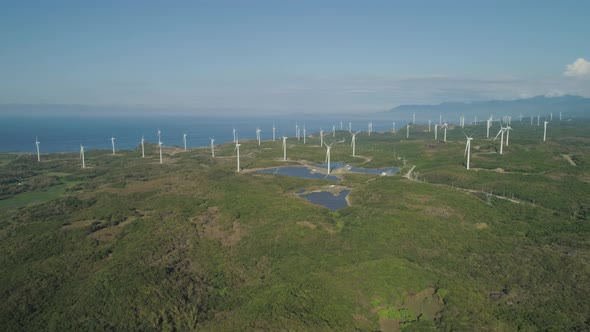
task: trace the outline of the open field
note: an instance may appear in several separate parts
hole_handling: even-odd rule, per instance
[[[547,142],[542,142],[542,127],[513,122],[509,145],[498,155],[499,140],[485,139],[484,125],[449,129],[447,142],[436,141],[425,125],[413,127],[408,140],[403,129],[396,133],[360,133],[357,142],[357,157],[351,157],[350,133],[339,131],[325,141],[346,140],[333,146],[331,160],[363,167],[402,167],[397,175],[384,177],[364,174],[342,174],[338,184],[350,189],[349,207],[333,212],[297,197],[297,190],[313,191],[335,182],[236,171],[234,145],[217,146],[216,158],[211,158],[209,149],[183,150],[171,147],[164,150],[164,164],[160,166],[155,145],[146,145],[147,158],[141,159],[141,151],[125,151],[112,157],[109,151],[87,151],[87,169],[81,169],[77,153],[44,155],[40,163],[31,155],[0,155],[2,186],[0,212],[0,326],[9,331],[62,330],[190,330],[221,331],[244,330],[426,331],[431,330],[554,331],[590,329],[590,126],[588,121],[551,124]],[[281,141],[240,141],[241,166],[245,169],[323,163],[325,155],[316,133],[304,143],[288,138],[288,162],[282,161]],[[475,132],[469,172],[464,167],[465,134]],[[498,130],[497,123],[490,133],[493,138]]]

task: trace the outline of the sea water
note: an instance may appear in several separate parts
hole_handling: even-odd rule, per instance
[[[32,153],[36,152],[35,137],[39,140],[41,153],[58,152],[78,152],[80,145],[84,145],[86,150],[97,149],[111,150],[111,137],[115,137],[116,150],[128,150],[138,148],[142,135],[146,142],[158,143],[157,130],[161,130],[161,139],[164,146],[183,146],[183,134],[187,134],[187,147],[204,147],[210,144],[210,138],[215,138],[215,145],[233,141],[233,129],[235,128],[240,139],[254,139],[256,135],[256,128],[260,126],[262,140],[272,139],[273,122],[276,129],[276,139],[283,135],[292,138],[296,135],[295,125],[300,125],[302,136],[304,124],[308,135],[317,134],[322,127],[325,132],[325,137],[329,142],[333,124],[338,131],[343,120],[343,130],[348,131],[348,122],[351,121],[353,130],[367,130],[367,120],[358,118],[350,119],[333,116],[280,116],[273,118],[268,117],[188,116],[104,117],[96,116],[73,117],[64,116],[48,117],[4,117],[0,115],[0,152],[17,152]],[[374,131],[390,131],[390,122],[384,120],[373,124]]]

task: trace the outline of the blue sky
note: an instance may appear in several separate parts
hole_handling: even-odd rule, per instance
[[[233,1],[57,1],[15,1],[3,3],[0,18],[0,103],[34,103],[106,105],[145,105],[167,107],[191,107],[197,112],[209,112],[213,109],[249,112],[366,112],[387,109],[400,104],[518,98],[542,94],[557,95],[567,93],[589,96],[590,90],[589,1]]]

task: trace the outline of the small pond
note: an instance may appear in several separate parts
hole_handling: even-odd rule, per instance
[[[335,195],[330,192],[321,191],[323,192],[312,192],[308,194],[300,194],[299,196],[306,199],[312,203],[320,205],[325,207],[333,211],[338,210],[349,206],[346,200],[346,197],[351,190],[342,190],[339,194]]]
[[[394,167],[373,169],[369,168],[363,168],[353,167],[348,164],[339,162],[330,163],[331,172],[337,169],[342,168],[349,172],[380,175],[384,173],[387,175],[391,175],[397,172],[400,168]],[[327,169],[327,164],[319,164],[315,166],[319,168]]]
[[[270,168],[256,171],[255,173],[263,174],[267,174],[284,175],[297,177],[301,178],[312,179],[326,179],[335,181],[339,181],[341,179],[335,176],[319,173],[314,172],[306,167],[282,167]]]

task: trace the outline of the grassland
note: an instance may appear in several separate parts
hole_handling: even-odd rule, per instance
[[[447,143],[434,140],[426,125],[413,128],[410,136],[388,133],[358,134],[357,157],[351,157],[350,134],[341,131],[326,141],[347,139],[332,148],[332,161],[360,164],[364,167],[401,166],[400,175],[384,177],[361,174],[343,174],[341,184],[351,189],[350,206],[335,213],[297,197],[295,191],[322,188],[334,182],[235,171],[234,146],[220,145],[213,160],[208,149],[165,149],[164,164],[160,165],[154,146],[147,146],[148,156],[143,160],[139,151],[125,151],[113,157],[108,151],[87,151],[87,169],[81,169],[77,154],[46,154],[40,164],[29,155],[1,155],[2,188],[0,206],[0,326],[6,331],[67,330],[193,330],[216,331],[246,330],[341,331],[423,331],[428,330],[557,331],[590,329],[590,156],[590,122],[551,124],[548,142],[542,143],[542,127],[514,123],[509,145],[501,156],[495,152],[500,142],[483,139],[484,126],[465,127],[466,134],[475,131],[470,171],[465,170],[463,154],[465,141],[462,128],[449,129]],[[281,142],[241,141],[241,166],[247,169],[324,161],[325,153],[316,135],[303,144],[292,137],[288,141],[288,162],[282,161]],[[415,166],[410,180],[400,176]]]

